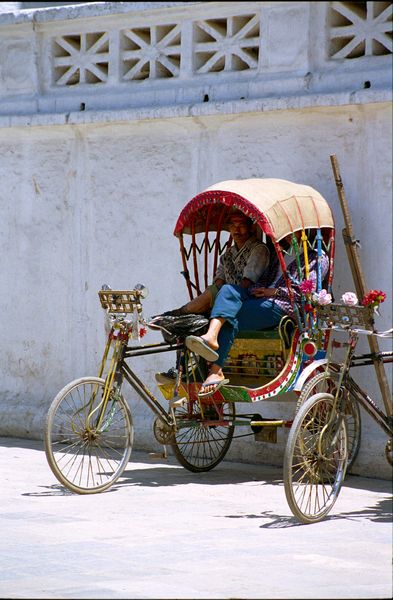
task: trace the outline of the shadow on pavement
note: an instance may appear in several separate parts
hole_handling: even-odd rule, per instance
[[[43,440],[28,439],[22,438],[0,437],[0,446],[14,448],[12,447],[19,448],[28,448],[38,450],[44,450],[44,444]]]
[[[367,519],[374,522],[384,523],[388,523],[392,522],[392,499],[383,499],[377,501],[374,507],[368,507],[360,511],[342,512],[335,514],[329,514],[323,521],[339,521],[344,519],[354,521]],[[240,519],[269,519],[271,522],[260,525],[260,528],[272,529],[302,526],[308,526],[297,521],[296,517],[284,517],[271,511],[265,511],[258,514],[232,515],[224,515],[225,518]]]
[[[163,459],[152,459],[146,451],[134,451],[129,466],[123,473],[119,480],[108,490],[103,493],[113,493],[125,486],[157,487],[186,485],[190,484],[201,485],[242,484],[252,481],[261,486],[271,485],[276,486],[283,486],[282,469],[276,466],[244,463],[236,462],[224,461],[211,471],[203,473],[193,473],[179,465],[174,457],[170,456],[167,460]],[[360,511],[343,512],[327,516],[326,520],[338,520],[347,519],[356,521],[365,518],[375,522],[383,523],[392,521],[392,481],[368,478],[356,475],[350,475],[345,479],[344,487],[386,494],[386,498],[379,498],[374,506],[367,507]],[[266,511],[258,514],[232,515],[222,515],[223,518],[240,519],[268,519],[269,523],[261,524],[260,528],[280,528],[302,526],[294,517],[284,517],[276,514],[271,511]],[[44,444],[42,440],[36,440],[1,437],[0,446],[12,448],[20,448],[36,450],[44,452]],[[60,496],[75,495],[61,484],[54,484],[49,486],[40,486],[44,489],[38,492],[24,493],[23,496]],[[140,468],[141,462],[147,466]]]
[[[212,471],[201,473],[193,473],[177,465],[168,464],[167,466],[153,466],[146,469],[137,468],[130,470],[125,470],[120,479],[115,485],[122,486],[126,485],[137,486],[169,486],[195,483],[193,484],[210,485],[233,484],[251,482],[257,482],[262,485],[282,485],[282,475],[281,471],[274,467],[261,466],[261,474],[251,473],[245,466],[244,473],[238,463],[233,464],[233,469],[230,462],[224,461]]]

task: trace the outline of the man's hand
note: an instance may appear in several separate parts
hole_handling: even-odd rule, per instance
[[[217,278],[214,282],[214,283],[217,287],[219,289],[226,283],[224,279]]]

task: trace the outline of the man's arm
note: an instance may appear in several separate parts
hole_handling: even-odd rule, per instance
[[[242,287],[247,287],[252,283],[256,283],[259,279],[268,266],[270,258],[270,254],[269,250],[265,244],[261,243],[254,248],[251,253],[249,258],[243,271]],[[245,281],[251,282],[246,285],[243,285],[244,280]]]
[[[213,283],[220,287],[225,283],[225,271],[223,261],[223,256],[221,256],[220,259],[219,264],[213,278]]]

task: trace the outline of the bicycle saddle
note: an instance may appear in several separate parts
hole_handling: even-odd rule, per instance
[[[155,316],[147,323],[150,328],[160,330],[166,343],[175,343],[178,338],[184,338],[190,335],[201,335],[207,331],[209,321],[205,316],[196,314],[187,314],[178,316],[168,315],[159,315]]]

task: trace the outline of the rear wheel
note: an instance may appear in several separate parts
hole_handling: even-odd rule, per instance
[[[112,391],[102,419],[98,422],[105,384],[105,380],[97,377],[88,377],[75,380],[63,388],[52,402],[47,415],[45,427],[45,450],[48,462],[54,474],[61,483],[73,492],[84,494],[101,492],[109,488],[121,475],[129,460],[133,443],[133,428],[131,415],[127,403],[119,393]]]
[[[347,443],[345,418],[334,407],[334,398],[331,394],[323,393],[318,393],[307,400],[300,408],[294,420],[289,434],[284,457],[284,484],[286,497],[292,513],[303,523],[314,523],[323,519],[330,511],[337,499],[346,473],[347,457]]]
[[[186,405],[175,409],[175,413],[177,429],[172,444],[173,451],[180,464],[189,470],[195,472],[201,472],[213,469],[225,456],[230,446],[233,437],[235,417],[235,407],[234,403],[225,402],[217,403],[212,402],[200,404],[198,400],[189,400]]]
[[[358,402],[344,385],[340,391],[345,397],[345,413],[347,432],[348,460],[347,471],[349,471],[355,460],[358,454],[361,440],[361,416]],[[316,375],[305,384],[299,397],[297,404],[296,413],[309,397],[317,393],[327,392],[334,396],[336,392],[339,377],[339,373],[330,371],[319,373]]]

